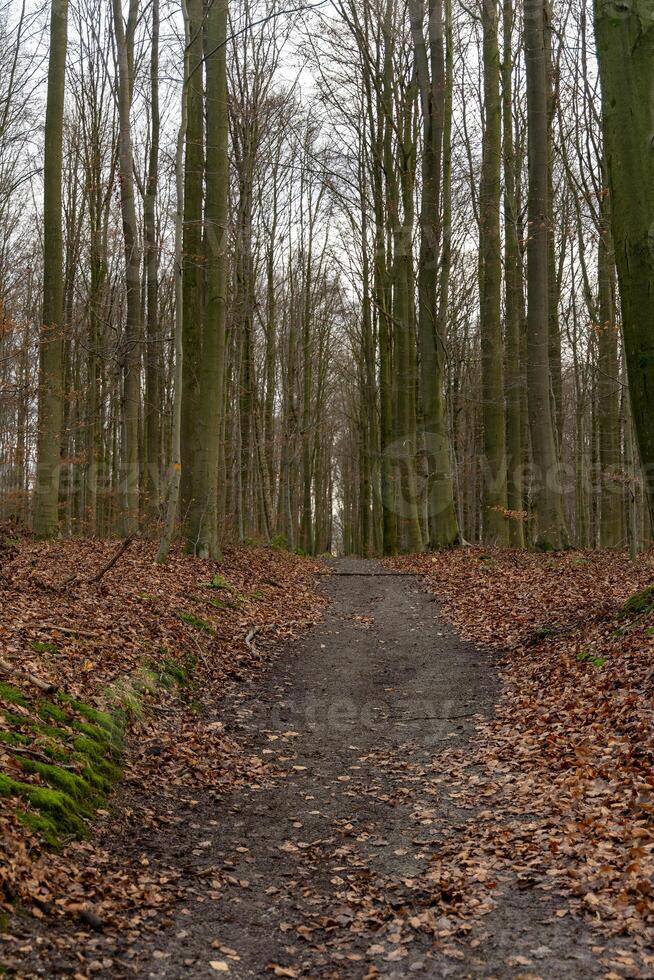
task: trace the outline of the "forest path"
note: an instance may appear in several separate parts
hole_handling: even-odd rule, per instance
[[[376,563],[349,560],[330,563],[335,574],[323,581],[332,602],[322,623],[285,650],[269,671],[216,714],[254,760],[273,761],[279,770],[271,788],[254,783],[175,814],[180,834],[149,829],[131,843],[154,865],[177,863],[196,897],[170,917],[166,930],[137,942],[122,962],[132,977],[209,977],[221,972],[234,977],[297,976],[334,977],[591,977],[605,974],[591,948],[597,940],[587,926],[557,915],[552,896],[511,881],[485,893],[497,902],[487,915],[470,918],[469,932],[459,930],[456,917],[447,917],[447,888],[435,885],[439,878],[437,854],[443,841],[456,848],[457,834],[476,814],[456,807],[456,770],[439,764],[441,754],[464,748],[474,729],[474,715],[489,715],[499,689],[491,658],[458,639],[439,619],[433,598],[420,590],[419,580],[389,574]],[[224,883],[211,893],[211,868],[218,869]],[[406,920],[422,916],[433,923],[429,932]],[[441,934],[439,951],[433,940],[434,916]]]

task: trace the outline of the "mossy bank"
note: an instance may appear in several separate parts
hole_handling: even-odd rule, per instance
[[[115,684],[102,698],[103,708],[81,701],[62,691],[47,697],[34,695],[28,685],[21,687],[5,681],[0,682],[0,748],[8,763],[0,773],[0,796],[15,798],[19,803],[16,814],[21,823],[36,833],[51,847],[58,848],[68,839],[84,837],[97,810],[102,807],[121,776],[121,762],[126,734],[133,719],[143,711],[146,696],[154,694],[158,689],[187,684],[194,666],[170,660],[156,668],[145,668]]]

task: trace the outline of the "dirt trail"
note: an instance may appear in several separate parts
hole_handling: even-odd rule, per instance
[[[223,974],[237,978],[274,976],[353,977],[593,977],[607,974],[597,958],[597,938],[584,924],[558,917],[552,896],[515,880],[479,887],[479,900],[489,913],[462,920],[447,911],[458,902],[456,881],[440,880],[438,857],[441,847],[450,847],[476,813],[456,807],[457,784],[448,759],[472,737],[476,715],[489,716],[499,691],[491,658],[458,639],[438,618],[437,607],[414,578],[390,575],[376,563],[343,561],[331,564],[335,575],[323,581],[332,602],[322,623],[281,654],[271,669],[215,714],[251,756],[254,774],[259,761],[276,764],[276,778],[180,806],[172,826],[146,830],[114,845],[146,855],[150,865],[177,865],[191,891],[159,932],[114,955],[111,969],[97,976],[206,977]]]

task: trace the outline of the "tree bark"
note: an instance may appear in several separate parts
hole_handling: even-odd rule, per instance
[[[187,0],[189,27],[188,56],[187,117],[184,182],[183,281],[183,332],[184,366],[182,397],[182,436],[181,508],[187,546],[190,553],[195,553],[199,542],[207,501],[199,498],[197,483],[203,449],[201,441],[199,420],[202,412],[200,388],[203,330],[203,290],[205,266],[202,228],[203,220],[204,155],[203,148],[204,124],[203,43],[203,0]]]
[[[480,251],[481,255],[480,310],[481,327],[484,470],[483,535],[486,543],[492,545],[508,545],[506,451],[503,351],[501,320],[501,281],[500,207],[501,141],[500,63],[498,40],[498,0],[482,0],[484,84],[484,125],[480,205]]]
[[[159,270],[156,213],[158,182],[160,130],[159,87],[159,29],[160,23],[159,0],[152,0],[152,28],[150,76],[151,82],[151,107],[150,146],[146,192],[144,198],[144,223],[147,317],[145,399],[145,477],[146,509],[152,519],[158,519],[161,493],[161,405],[162,391],[160,372],[161,342],[159,322]]]
[[[528,403],[535,485],[534,500],[535,534],[536,545],[545,550],[559,550],[570,546],[563,508],[563,496],[550,393],[549,344],[548,215],[548,103],[543,0],[525,0],[525,45],[527,76],[529,151],[529,198],[527,353]]]
[[[620,3],[615,0],[596,0],[595,11],[596,38],[603,98],[603,120],[606,158],[611,193],[613,237],[620,290],[625,351],[630,387],[633,419],[646,486],[650,518],[654,519],[654,238],[654,166],[652,140],[654,129],[654,0],[642,0],[637,4]]]
[[[168,556],[175,532],[175,527],[178,514],[182,466],[181,440],[183,376],[183,268],[184,174],[184,151],[187,121],[187,97],[189,66],[188,48],[189,36],[189,24],[186,0],[181,0],[185,37],[185,45],[180,120],[177,138],[175,161],[175,179],[176,201],[174,236],[175,254],[175,311],[174,356],[175,369],[171,442],[171,469],[169,481],[165,523],[162,531],[157,558],[157,563],[164,563]]]
[[[615,285],[614,262],[609,216],[610,207],[606,197],[601,203],[600,239],[598,249],[599,318],[598,331],[598,405],[599,449],[601,477],[600,546],[604,548],[616,548],[621,546],[624,539],[623,526],[623,486],[621,479],[620,423],[620,394],[618,338],[615,310]]]
[[[517,160],[513,129],[513,60],[512,45],[514,12],[512,0],[504,0],[503,13],[503,27],[504,43],[502,75],[504,185],[505,283],[506,389],[507,435],[507,505],[511,515],[509,521],[509,543],[514,547],[523,548],[525,543],[524,522],[521,517],[524,505],[522,429],[522,395],[524,383],[521,367],[521,325],[522,265],[518,233],[518,207],[516,183]]]
[[[444,322],[439,316],[439,262],[442,248],[441,203],[441,185],[443,166],[443,142],[445,119],[445,62],[443,38],[443,0],[430,0],[428,14],[429,51],[426,44],[423,24],[424,10],[421,0],[410,0],[411,26],[423,122],[422,190],[420,217],[421,232],[418,277],[418,339],[420,355],[421,385],[420,395],[424,428],[423,441],[427,456],[428,476],[427,504],[429,528],[428,542],[430,548],[450,547],[458,543],[459,535],[454,506],[451,454],[444,402],[444,357],[445,351]],[[445,286],[441,278],[441,296]]]
[[[61,470],[60,451],[63,407],[62,349],[63,325],[63,297],[62,164],[64,105],[68,24],[68,0],[51,0],[50,49],[45,130],[44,183],[44,267],[42,325],[40,336],[39,411],[37,446],[37,470],[34,521],[34,531],[40,537],[50,537],[57,533],[60,474]]]
[[[203,517],[195,538],[197,555],[204,558],[218,558],[220,553],[218,534],[218,469],[223,397],[227,290],[226,250],[227,244],[229,170],[228,147],[228,108],[226,54],[228,0],[215,0],[209,11],[207,27],[208,54],[206,64],[207,108],[206,199],[207,253],[207,297],[202,358],[200,424],[201,463],[195,492]]]
[[[122,400],[122,454],[121,495],[123,503],[122,523],[124,537],[132,536],[138,531],[139,515],[139,437],[141,316],[141,254],[136,210],[131,129],[131,111],[134,77],[134,38],[138,17],[138,0],[130,0],[127,24],[123,21],[121,0],[113,0],[113,16],[118,65],[119,156],[121,211],[123,228],[127,311],[122,360],[123,387]]]

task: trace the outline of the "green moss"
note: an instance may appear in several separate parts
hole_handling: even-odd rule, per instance
[[[0,773],[0,797],[4,796],[4,797],[12,795],[13,790],[12,785],[15,782],[8,777]]]
[[[59,832],[81,837],[86,834],[86,826],[80,814],[79,806],[75,800],[60,790],[36,786],[14,780],[0,773],[0,796],[6,796],[15,795],[28,801],[31,806],[49,819]]]
[[[191,674],[195,671],[196,665],[194,661],[190,658],[183,662],[170,658],[166,658],[161,665],[162,675],[183,686],[189,682]]]
[[[56,848],[61,837],[85,835],[87,822],[123,774],[118,764],[125,731],[130,717],[142,709],[143,694],[153,692],[162,685],[186,684],[194,665],[176,659],[165,649],[166,657],[118,683],[107,694],[107,702],[113,706],[111,713],[80,701],[62,691],[52,700],[41,700],[37,706],[39,721],[6,710],[2,712],[10,728],[19,730],[0,733],[0,742],[8,747],[32,743],[34,735],[40,753],[47,755],[52,762],[15,755],[15,760],[25,773],[38,778],[36,783],[23,782],[0,774],[0,796],[16,796],[29,805],[17,815],[23,824],[42,836],[47,844]],[[10,693],[9,702],[29,706],[27,700],[18,689],[3,685]],[[191,616],[193,624],[213,631],[212,625]]]
[[[602,667],[607,663],[606,658],[595,656],[590,650],[584,650],[577,653],[576,659],[580,662],[590,664],[596,667]]]
[[[117,750],[121,748],[123,740],[123,734],[127,724],[127,715],[122,709],[117,710],[113,716],[107,712],[84,703],[64,694],[58,694],[59,698],[84,719],[84,721],[72,721],[72,727],[105,746],[109,746]]]
[[[42,746],[43,752],[53,760],[61,762],[68,762],[71,753],[57,741],[51,740]]]
[[[215,634],[215,629],[210,623],[191,613],[179,611],[177,613],[178,618],[184,622],[212,635]]]
[[[103,759],[103,751],[102,746],[99,742],[92,738],[84,736],[76,736],[73,741],[73,746],[76,751],[95,760]]]
[[[27,744],[31,741],[28,737],[12,731],[0,731],[0,743],[11,746],[12,745],[20,745]]]
[[[60,651],[56,644],[47,642],[32,641],[30,645],[33,650],[38,653],[42,653],[59,654]]]
[[[50,701],[42,701],[39,705],[38,712],[40,717],[45,721],[55,721],[62,724],[69,724],[70,720],[68,715],[62,708]]]
[[[94,740],[80,736],[75,739],[73,744],[75,751],[74,757],[82,766],[85,771],[91,771],[103,781],[110,784],[116,782],[120,778],[121,770],[113,761],[105,756],[99,746]]]
[[[91,803],[96,802],[95,795],[88,783],[80,775],[56,765],[44,763],[34,760],[20,758],[19,762],[23,770],[28,773],[39,775],[42,780],[55,789],[63,792],[76,802],[80,811],[86,815],[90,814]]]
[[[23,692],[8,683],[0,681],[0,700],[13,704],[24,706],[28,706],[28,701]]]
[[[225,577],[221,575],[215,575],[210,582],[205,584],[205,587],[213,589],[233,591],[233,587]]]
[[[75,721],[72,726],[75,730],[95,741],[102,750],[106,752],[111,749],[111,740],[106,730],[95,725],[90,724],[87,722]]]
[[[23,716],[15,714],[6,710],[1,713],[2,714],[7,724],[14,727],[21,727],[28,724],[28,720]]]
[[[47,736],[53,739],[64,739],[68,737],[70,733],[66,728],[62,728],[43,723],[36,723],[29,726],[39,733]]]
[[[218,598],[210,597],[204,600],[209,603],[215,608],[221,611],[230,608],[234,608],[235,604],[233,600],[229,600],[229,602],[224,601]]]
[[[63,833],[68,833],[78,837],[86,836],[87,828],[85,823],[74,800],[61,790],[38,787],[30,787],[21,793],[34,808],[38,810],[51,819],[58,829]]]
[[[622,609],[622,616],[636,616],[645,615],[654,612],[654,585],[634,595],[626,602]]]
[[[73,758],[82,766],[81,773],[82,777],[92,788],[97,795],[102,799],[107,797],[112,790],[114,785],[118,782],[122,775],[122,771],[116,766],[109,763],[102,764],[85,761],[84,757],[76,754]]]
[[[46,842],[50,846],[55,849],[59,849],[60,843],[56,823],[52,818],[44,814],[39,814],[29,811],[19,810],[16,815],[18,819],[22,824],[35,833],[39,834]]]
[[[542,625],[535,628],[533,634],[533,638],[534,642],[538,642],[543,641],[556,635],[557,631],[554,627],[546,625]]]

